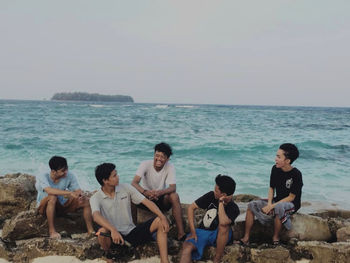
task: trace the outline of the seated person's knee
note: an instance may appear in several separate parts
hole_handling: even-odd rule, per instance
[[[218,228],[218,232],[221,234],[223,233],[227,233],[229,231],[230,227],[230,225],[225,225],[219,224]]]
[[[55,195],[48,195],[48,197],[49,201],[47,202],[55,204],[57,201],[57,196]]]
[[[179,197],[178,193],[174,192],[169,195],[171,202],[179,202]]]
[[[184,242],[182,248],[183,248],[183,252],[185,253],[188,252],[186,253],[191,253],[191,251],[195,248],[193,244],[190,242]]]

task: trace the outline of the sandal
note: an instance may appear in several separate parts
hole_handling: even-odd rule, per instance
[[[281,245],[280,241],[278,240],[274,241],[272,243],[273,246],[277,246]]]

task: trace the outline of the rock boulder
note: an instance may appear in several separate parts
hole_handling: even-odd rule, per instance
[[[16,215],[20,212],[28,210],[35,201],[37,193],[35,187],[35,177],[30,175],[17,173],[19,174],[4,175],[6,177],[0,177],[0,227],[4,221]]]
[[[46,217],[43,216],[37,213],[36,209],[31,209],[33,210],[25,211],[20,213],[16,216],[6,221],[3,227],[2,236],[4,240],[14,241],[15,240],[27,239],[37,237],[43,237],[48,236],[48,226]],[[60,232],[64,231],[68,236],[75,233],[82,233],[87,231],[85,225],[82,215],[82,213],[73,213],[67,215],[63,217],[57,217],[55,220],[55,226],[57,231]]]

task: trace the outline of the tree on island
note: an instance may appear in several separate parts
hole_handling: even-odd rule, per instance
[[[83,92],[63,93],[56,93],[51,99],[51,100],[55,100],[76,101],[90,101],[111,102],[129,102],[133,103],[134,101],[132,97],[131,96],[117,95],[104,95],[95,93],[91,94],[89,93]]]

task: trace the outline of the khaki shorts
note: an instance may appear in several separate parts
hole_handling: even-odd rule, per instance
[[[58,215],[62,215],[68,213],[74,212],[78,209],[82,207],[82,203],[80,199],[79,201],[79,198],[70,198],[62,205],[57,199],[55,208],[57,216]],[[38,212],[43,215],[46,215],[46,210],[49,200],[49,196],[48,196],[44,198],[43,198],[40,203],[38,208]]]

